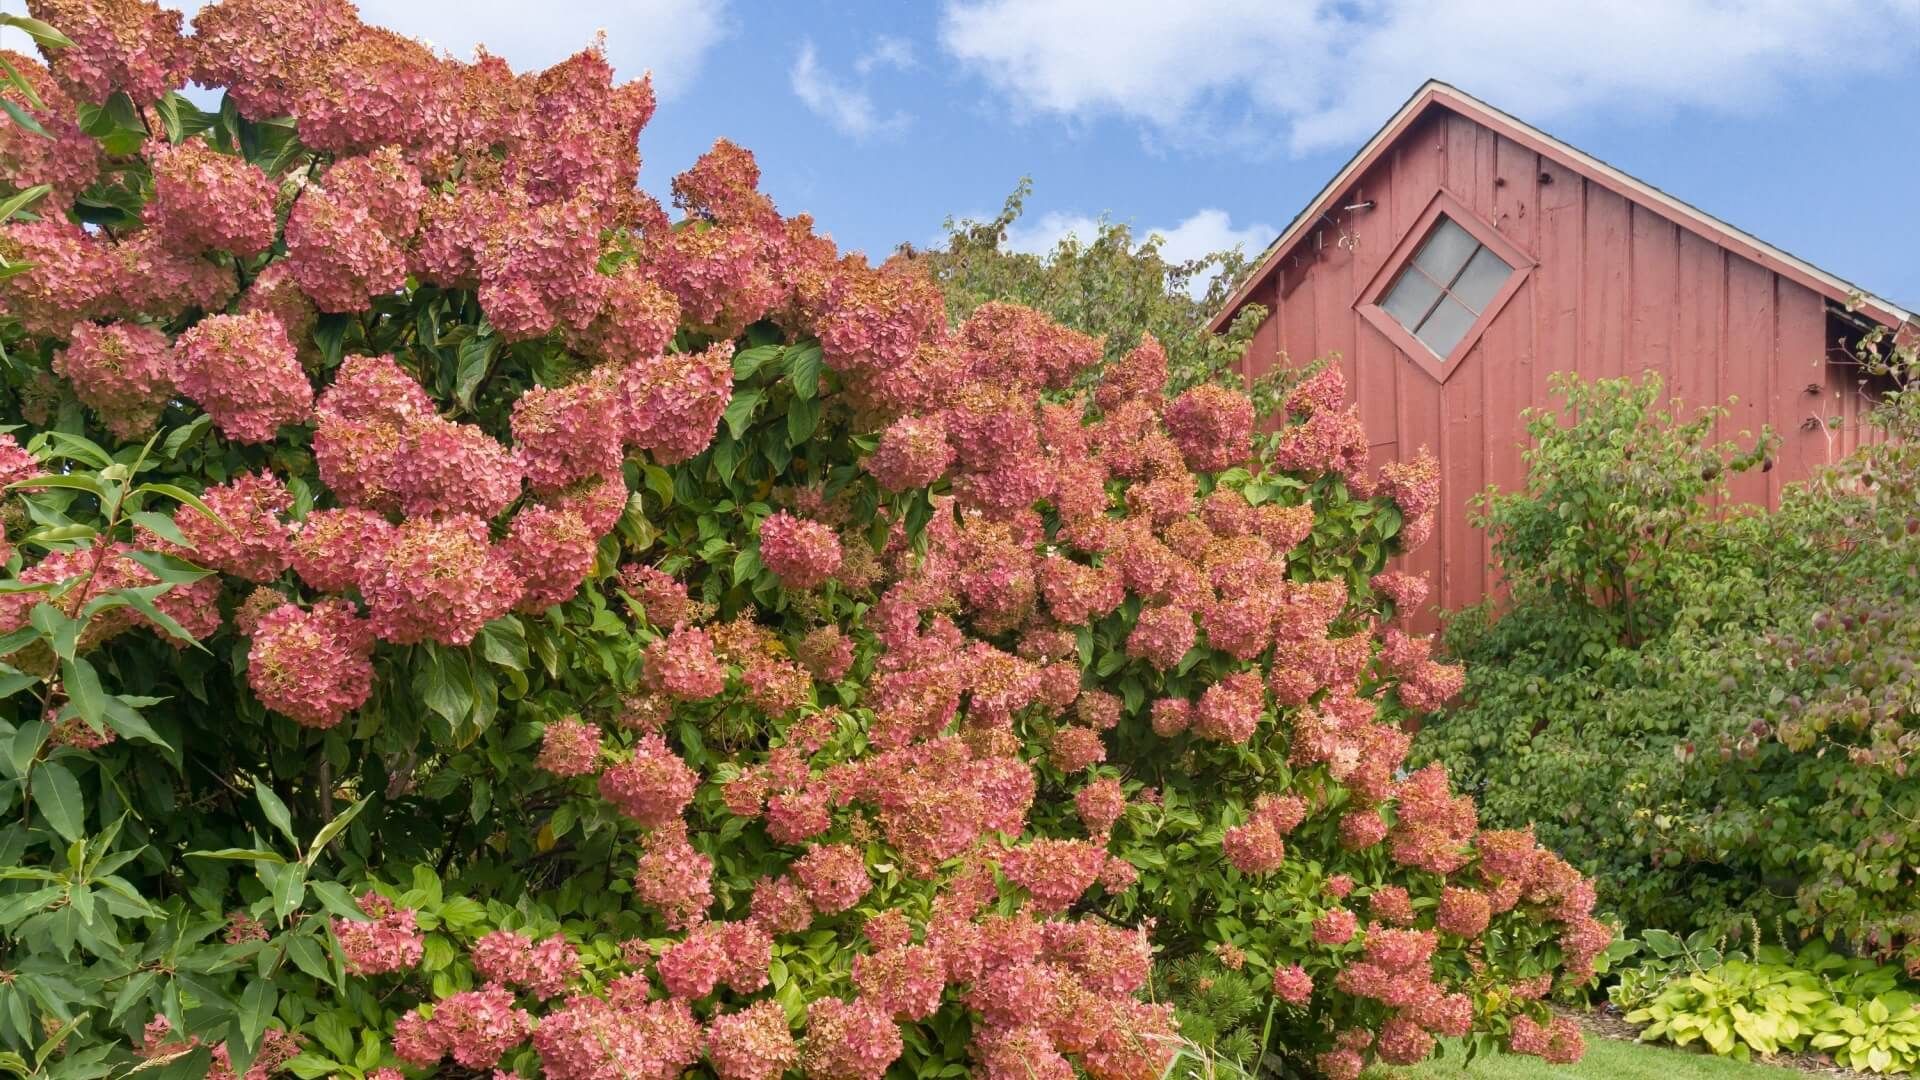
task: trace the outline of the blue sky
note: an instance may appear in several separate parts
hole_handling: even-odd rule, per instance
[[[1896,302],[1920,306],[1920,136],[1906,107],[1920,96],[1920,0],[1449,0],[923,0],[862,3],[794,0],[362,0],[363,15],[464,56],[478,40],[521,66],[549,64],[605,29],[609,53],[625,76],[652,69],[663,97],[659,115],[643,136],[644,186],[657,192],[719,135],[756,151],[768,190],[786,212],[808,211],[842,244],[882,256],[899,242],[933,240],[945,215],[992,213],[1022,174],[1036,182],[1020,244],[1038,246],[1102,213],[1168,235],[1176,255],[1241,241],[1257,251],[1426,77],[1440,77],[1742,228]]]

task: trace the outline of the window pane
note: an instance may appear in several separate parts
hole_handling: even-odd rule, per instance
[[[1443,298],[1416,333],[1417,337],[1444,360],[1475,321],[1475,315],[1450,297]]]
[[[1436,280],[1443,283],[1451,283],[1479,245],[1472,235],[1448,218],[1440,217],[1432,233],[1415,258],[1414,262]]]
[[[1419,325],[1440,293],[1439,287],[1415,269],[1407,268],[1401,275],[1380,305],[1399,322],[1410,330]]]
[[[1481,246],[1451,289],[1451,293],[1475,313],[1483,312],[1487,304],[1505,283],[1512,268],[1487,248]]]

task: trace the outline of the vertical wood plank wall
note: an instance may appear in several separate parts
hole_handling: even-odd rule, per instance
[[[1521,410],[1552,403],[1548,375],[1568,369],[1596,379],[1657,370],[1673,396],[1690,406],[1736,401],[1721,431],[1727,438],[1771,424],[1782,440],[1775,469],[1738,476],[1730,494],[1739,501],[1777,503],[1782,487],[1854,448],[1861,408],[1850,369],[1830,362],[1825,299],[1461,115],[1436,109],[1419,120],[1337,203],[1373,202],[1372,210],[1335,211],[1250,299],[1271,309],[1243,363],[1248,375],[1337,353],[1366,425],[1375,464],[1431,447],[1441,462],[1443,507],[1433,543],[1407,557],[1405,568],[1429,575],[1438,607],[1455,608],[1474,602],[1498,585],[1487,537],[1468,523],[1468,500],[1491,484],[1514,490],[1523,481]],[[1356,314],[1353,300],[1442,187],[1538,264],[1444,385],[1429,375],[1430,357],[1409,357]],[[1848,422],[1836,431],[1816,421],[1834,415]],[[1418,623],[1434,626],[1431,610]]]

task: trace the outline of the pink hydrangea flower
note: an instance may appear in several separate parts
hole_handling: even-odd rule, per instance
[[[594,772],[597,767],[601,746],[601,732],[597,725],[587,723],[574,716],[547,725],[543,733],[541,748],[535,762],[535,766],[562,778],[584,775]]]
[[[303,423],[310,413],[315,395],[280,319],[268,312],[208,316],[180,335],[174,345],[174,378],[181,392],[201,405],[224,435],[238,442],[258,443],[272,441],[281,425]]]
[[[1195,711],[1193,729],[1195,734],[1203,738],[1229,744],[1243,744],[1250,740],[1258,727],[1264,707],[1264,691],[1258,671],[1245,671],[1226,676],[1205,690]]]
[[[257,166],[240,157],[220,152],[201,139],[190,139],[177,145],[158,140],[149,142],[144,152],[153,173],[154,194],[144,211],[148,224],[160,231],[169,244],[188,254],[210,249],[246,256],[257,254],[271,246],[276,233],[275,202],[278,186]]]
[[[842,556],[840,541],[831,528],[821,523],[796,517],[780,510],[760,522],[760,558],[786,588],[800,590],[815,588],[829,580],[840,567]]]
[[[863,852],[849,844],[826,844],[815,846],[793,863],[792,871],[806,892],[807,899],[813,909],[823,914],[835,914],[853,906],[871,889],[872,883],[867,871]]]
[[[1312,928],[1314,940],[1322,944],[1331,945],[1342,945],[1352,940],[1358,929],[1358,920],[1352,911],[1342,908],[1331,908],[1314,921]]]
[[[924,1020],[939,1009],[946,980],[945,966],[940,954],[930,946],[902,944],[855,956],[851,976],[865,999],[900,1020]]]
[[[646,837],[634,880],[634,894],[637,899],[660,912],[670,929],[684,929],[700,921],[713,899],[711,877],[713,870],[712,860],[694,849],[688,841],[684,826],[676,821],[655,830]]]
[[[1485,894],[1469,889],[1447,886],[1443,890],[1435,918],[1436,929],[1466,938],[1476,938],[1488,928],[1491,916],[1490,904]]]
[[[619,392],[610,368],[604,377],[599,372],[560,388],[536,386],[528,388],[514,404],[511,422],[517,457],[530,483],[539,491],[554,491],[590,477],[618,472],[622,459],[622,429],[608,420],[618,405]]]
[[[1314,986],[1312,978],[1298,963],[1281,968],[1276,968],[1272,978],[1272,989],[1276,996],[1294,1006],[1305,1006],[1311,998]]]
[[[1175,606],[1157,606],[1143,608],[1127,640],[1126,651],[1128,655],[1146,660],[1158,670],[1166,671],[1176,667],[1197,642],[1198,630],[1191,612]]]
[[[348,972],[362,977],[412,969],[423,957],[424,937],[415,925],[415,914],[411,909],[398,908],[377,893],[367,892],[359,898],[358,905],[371,921],[337,918],[332,921],[331,927],[344,955]]]
[[[600,1080],[609,1076],[638,1080],[675,1080],[698,1060],[702,1031],[683,1001],[637,1001],[624,1006],[585,996],[570,998],[564,1007],[542,1018],[532,1041],[548,1080]]]
[[[536,504],[523,507],[509,523],[507,535],[500,549],[515,576],[522,580],[522,593],[514,608],[524,613],[537,614],[576,595],[594,567],[599,538],[575,511]]]
[[[645,651],[645,677],[650,686],[674,698],[682,700],[699,700],[715,696],[725,689],[726,671],[715,654],[712,636],[704,630],[679,626],[665,637],[649,644]]]
[[[220,520],[210,520],[196,508],[182,505],[175,513],[173,522],[192,548],[184,554],[193,562],[254,582],[268,582],[280,575],[291,563],[291,532],[281,519],[292,504],[292,496],[283,481],[271,472],[243,474],[224,484],[208,488],[201,499]]]
[[[1243,461],[1250,455],[1254,416],[1253,404],[1247,396],[1212,383],[1204,383],[1183,393],[1168,404],[1165,414],[1167,428],[1190,468],[1201,471],[1218,472]]]
[[[709,1060],[722,1080],[775,1080],[798,1064],[799,1049],[790,1029],[784,1011],[777,1002],[767,1000],[755,1003],[739,1011],[717,1015],[708,1024],[706,1041]]]
[[[945,424],[939,416],[908,415],[895,420],[883,433],[879,444],[863,465],[887,491],[899,492],[931,485],[951,467],[956,453],[947,440]]]
[[[1285,862],[1285,845],[1279,833],[1267,822],[1256,819],[1227,829],[1222,837],[1222,850],[1231,864],[1243,873],[1253,875],[1270,873],[1278,869]]]
[[[336,593],[358,588],[366,568],[377,563],[394,534],[394,527],[378,514],[357,507],[313,511],[298,526],[292,540],[290,559],[293,568],[303,581],[314,589]]]
[[[599,793],[621,812],[646,827],[656,827],[678,818],[692,798],[699,782],[699,776],[675,754],[658,733],[648,733],[635,744],[632,758],[606,768],[599,776]]]
[[[102,325],[83,321],[73,327],[67,348],[54,356],[53,369],[68,380],[78,398],[93,410],[116,436],[133,440],[152,432],[173,390],[173,358],[166,335],[153,328],[130,323]]]
[[[801,1066],[809,1080],[880,1080],[905,1048],[899,1028],[883,1008],[865,1000],[845,1001],[835,998],[820,998],[809,1004],[806,1035],[801,1052]]]
[[[375,630],[382,639],[401,645],[431,640],[450,645],[467,645],[486,623],[508,613],[523,591],[506,558],[492,547],[485,522],[471,516],[455,515],[442,518],[413,518],[400,525],[361,578],[360,588],[369,605]]]
[[[1107,862],[1107,854],[1101,845],[1087,841],[1054,839],[1042,837],[1006,851],[1000,858],[1000,867],[1009,879],[1028,891],[1035,911],[1063,912],[1095,882]]]
[[[1105,836],[1126,810],[1126,797],[1119,780],[1112,777],[1099,777],[1080,789],[1075,796],[1076,812],[1091,836]]]
[[[289,716],[305,727],[329,729],[366,702],[372,691],[374,672],[372,662],[373,630],[347,601],[323,600],[307,611],[287,603],[259,619],[248,654],[248,683],[264,706]]]

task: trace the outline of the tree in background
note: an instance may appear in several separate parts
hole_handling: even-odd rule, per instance
[[[1235,387],[1242,383],[1236,366],[1265,312],[1256,306],[1242,313],[1225,334],[1210,333],[1206,324],[1250,270],[1258,254],[1235,250],[1211,253],[1186,262],[1171,262],[1163,256],[1157,233],[1137,242],[1129,226],[1102,218],[1093,238],[1063,237],[1050,252],[1035,254],[1009,250],[1005,244],[1032,191],[1031,179],[1022,179],[997,216],[983,221],[948,218],[944,246],[923,250],[904,244],[896,256],[921,266],[939,284],[951,315],[962,318],[983,303],[1003,299],[1042,310],[1064,325],[1104,340],[1103,364],[1117,361],[1147,334],[1156,339],[1168,357],[1170,391],[1177,392],[1207,381]]]

